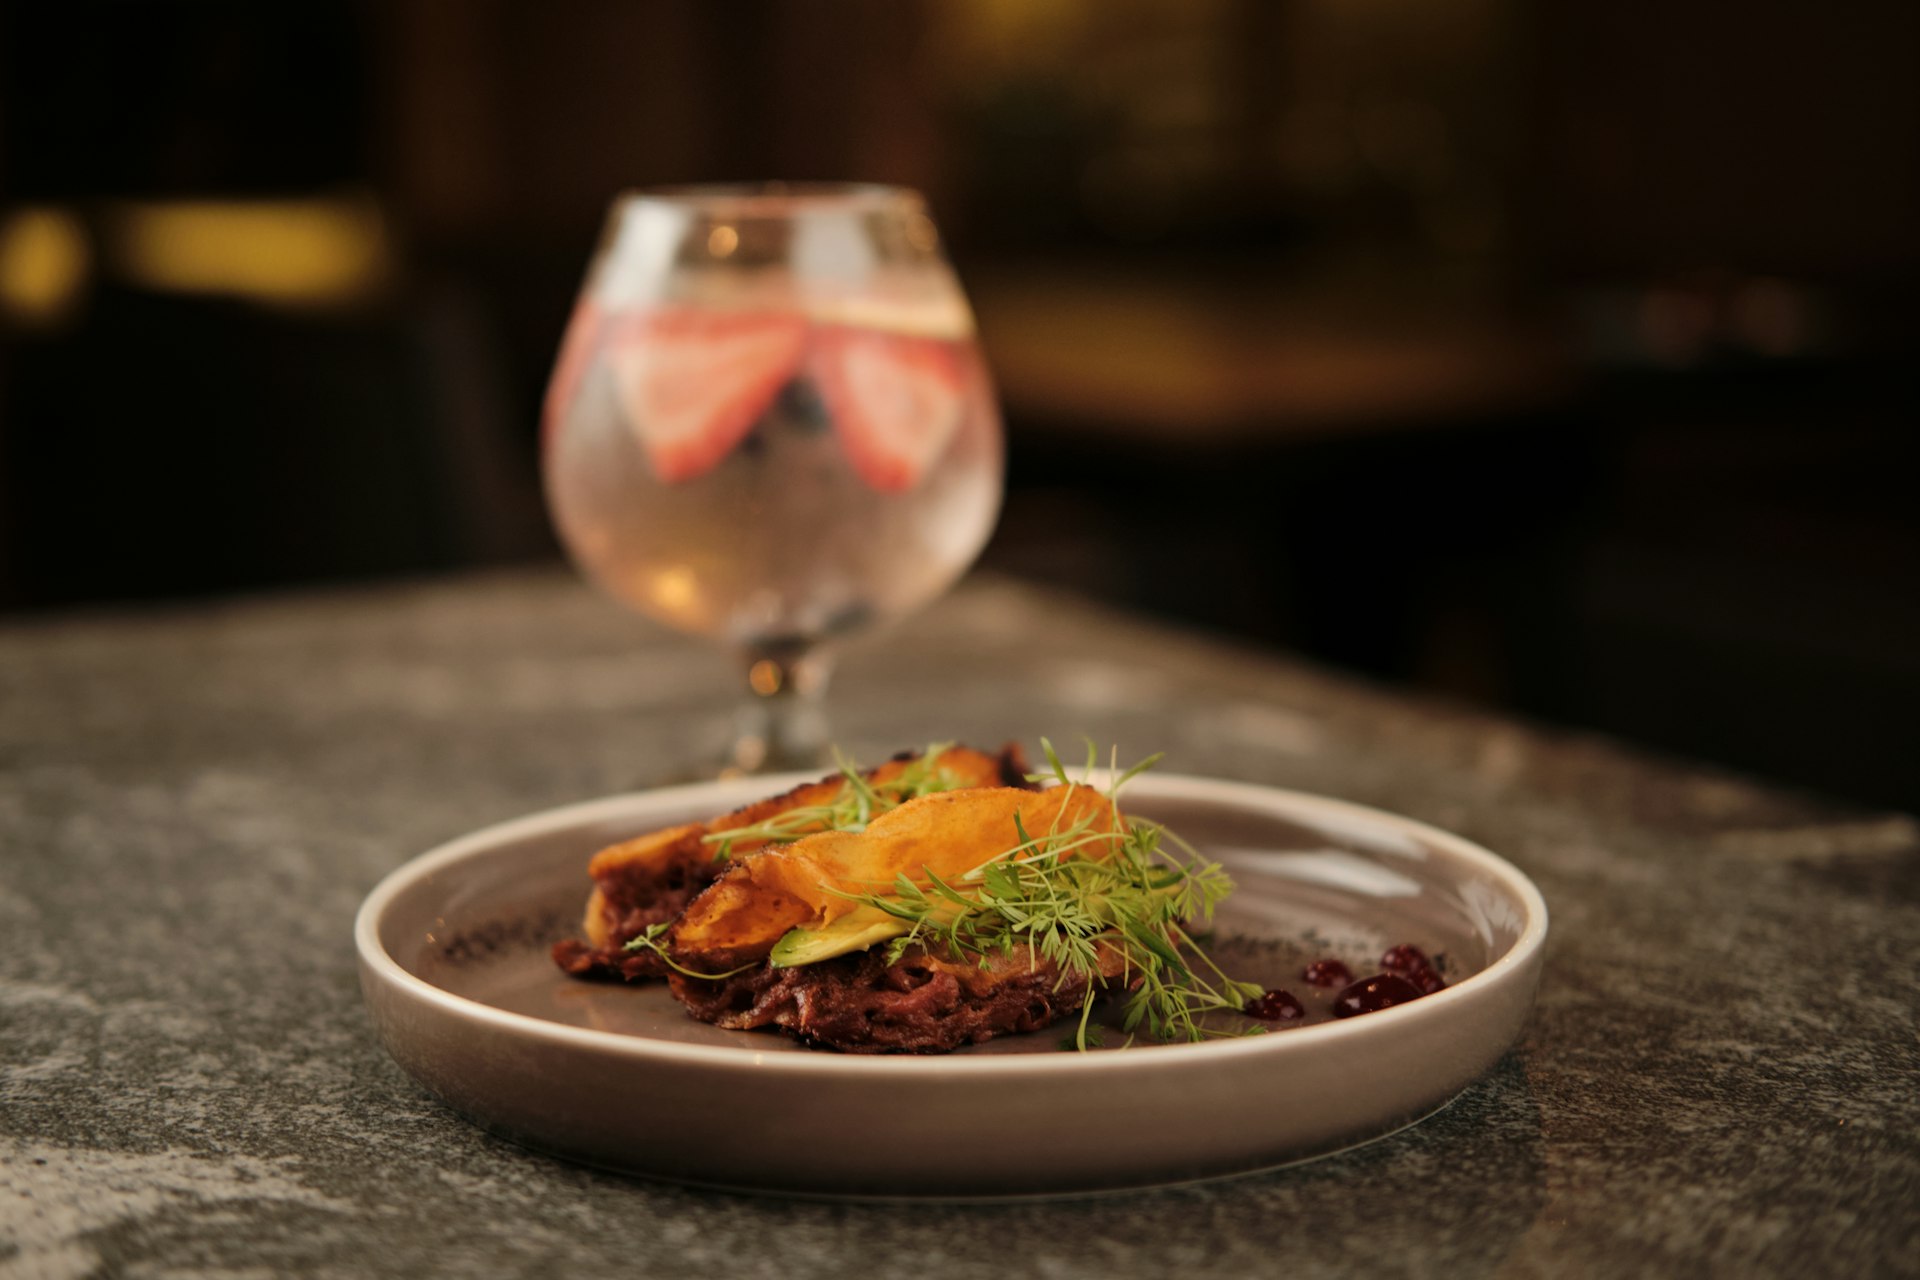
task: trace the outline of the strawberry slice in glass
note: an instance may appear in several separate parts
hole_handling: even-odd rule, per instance
[[[664,483],[681,483],[710,471],[742,441],[799,368],[807,347],[807,322],[802,315],[776,311],[732,311],[677,306],[626,317],[612,326],[606,356],[623,408],[655,475]]]
[[[876,492],[903,492],[913,489],[951,442],[965,410],[963,375],[950,343],[929,338],[829,324],[815,331],[813,373],[841,445],[858,476]]]

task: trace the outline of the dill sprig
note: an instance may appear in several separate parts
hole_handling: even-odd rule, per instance
[[[669,968],[687,977],[711,981],[722,980],[756,967],[755,963],[746,964],[718,973],[704,973],[689,969],[678,963],[670,954],[666,946],[659,940],[672,928],[672,921],[663,921],[648,926],[644,932],[623,944],[623,950],[630,952],[645,950],[652,951]]]
[[[759,823],[705,835],[702,842],[715,846],[714,860],[727,860],[738,842],[784,843],[821,831],[863,831],[873,818],[919,796],[952,790],[968,783],[938,761],[952,746],[951,742],[931,744],[892,778],[878,784],[868,779],[854,762],[835,752],[835,762],[845,782],[833,800],[825,804],[795,806]]]
[[[1241,1011],[1262,989],[1227,977],[1199,948],[1187,926],[1210,924],[1214,909],[1234,887],[1225,871],[1159,824],[1138,819],[1122,824],[1116,798],[1125,782],[1158,762],[1157,755],[1118,775],[1107,796],[1112,807],[1111,830],[1100,830],[1089,816],[1032,835],[1015,817],[1015,841],[1009,848],[951,883],[928,871],[926,884],[900,874],[885,893],[847,894],[850,899],[889,914],[908,927],[889,944],[888,962],[897,963],[915,945],[977,958],[981,966],[1022,944],[1058,967],[1063,985],[1072,976],[1087,987],[1072,1045],[1082,1051],[1099,1039],[1089,1020],[1103,972],[1102,956],[1117,951],[1126,995],[1120,1025],[1130,1036],[1141,1029],[1155,1039],[1197,1041],[1210,1036],[1247,1033],[1219,1029],[1204,1020],[1209,1013]],[[1049,742],[1041,740],[1051,772],[1034,776],[1069,788],[1088,785],[1070,776]],[[1098,759],[1089,746],[1088,773]]]

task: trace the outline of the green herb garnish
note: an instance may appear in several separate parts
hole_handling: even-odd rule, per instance
[[[873,818],[919,796],[957,789],[971,784],[937,762],[953,746],[949,743],[930,744],[917,758],[907,762],[901,772],[885,782],[872,783],[853,762],[836,754],[836,765],[846,781],[836,798],[828,804],[795,807],[777,814],[760,823],[705,835],[702,842],[715,846],[714,860],[729,859],[737,842],[786,843],[805,835],[827,830],[862,832]]]
[[[644,933],[623,944],[623,950],[630,952],[645,950],[653,951],[667,967],[687,977],[711,981],[717,981],[757,967],[757,961],[715,974],[698,972],[684,967],[675,961],[659,939],[672,927],[672,921],[663,921],[648,926]]]
[[[845,895],[897,918],[907,928],[889,944],[888,963],[897,963],[915,945],[942,948],[952,955],[977,957],[983,968],[993,953],[1010,954],[1019,943],[1058,966],[1063,984],[1071,977],[1086,982],[1086,992],[1072,1046],[1082,1051],[1099,1039],[1089,1020],[1101,976],[1102,951],[1119,951],[1127,994],[1120,1024],[1129,1035],[1142,1028],[1155,1039],[1192,1041],[1262,1029],[1222,1030],[1204,1022],[1205,1014],[1241,1011],[1262,989],[1228,978],[1196,945],[1187,924],[1210,923],[1215,906],[1233,890],[1225,871],[1159,824],[1136,819],[1122,832],[1116,797],[1124,783],[1158,761],[1155,756],[1120,774],[1107,797],[1114,805],[1112,831],[1099,831],[1089,819],[1030,835],[1016,818],[1013,846],[952,883],[930,874],[925,885],[901,875],[887,892]],[[1086,785],[1069,776],[1050,743],[1041,740],[1052,773],[1034,776],[1069,787]],[[1088,770],[1097,762],[1090,746]]]

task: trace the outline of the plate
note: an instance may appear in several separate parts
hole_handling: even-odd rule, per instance
[[[1312,1158],[1387,1134],[1442,1108],[1516,1042],[1534,1000],[1548,911],[1535,885],[1503,859],[1461,838],[1409,819],[1326,798],[1218,779],[1146,775],[1126,785],[1125,810],[1163,822],[1230,870],[1238,889],[1221,909],[1211,951],[1234,976],[1291,990],[1324,1019],[1329,997],[1299,981],[1306,958],[1336,956],[1365,976],[1387,946],[1410,942],[1437,958],[1450,985],[1415,1002],[1356,1017],[1195,1044],[1134,1044],[1085,1053],[1063,1051],[1059,1027],[939,1056],[854,1056],[809,1050],[777,1034],[726,1031],[688,1019],[662,987],[582,983],[559,974],[545,952],[578,928],[591,853],[618,838],[727,810],[803,781],[799,775],[677,787],[578,804],[486,828],[421,855],[387,876],[362,905],[355,925],[362,986],[379,1036],[394,1058],[425,1087],[483,1127],[535,1149],[599,1167],[705,1185],[807,1195],[993,1197],[1090,1192],[1236,1174]]]

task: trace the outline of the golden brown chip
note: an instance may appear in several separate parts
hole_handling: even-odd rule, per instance
[[[839,774],[808,783],[705,822],[686,823],[638,836],[603,848],[592,857],[588,870],[595,884],[587,900],[582,927],[587,941],[596,949],[625,942],[633,931],[622,927],[633,907],[634,886],[650,887],[671,877],[709,879],[716,846],[705,837],[753,826],[795,809],[835,804],[849,783]],[[947,748],[935,764],[961,787],[999,786],[1011,770],[1018,777],[1027,769],[1017,745],[1010,744],[997,756],[964,747]],[[862,775],[874,786],[885,786],[919,761],[916,755],[888,761]],[[758,838],[735,841],[730,852],[736,856],[762,848],[768,841]],[[795,828],[795,836],[821,829],[823,824]]]
[[[1090,833],[1111,833],[1117,828],[1112,802],[1093,788],[1075,785],[1035,792],[997,786],[933,794],[911,800],[873,820],[863,832],[825,832],[742,858],[688,906],[670,937],[673,951],[707,965],[733,965],[763,957],[792,928],[817,928],[851,912],[857,905],[847,894],[887,893],[899,875],[925,885],[931,872],[949,883],[1019,845],[1021,828],[1032,838],[1078,828]],[[1111,850],[1111,841],[1094,840],[1079,853],[1100,858]]]

